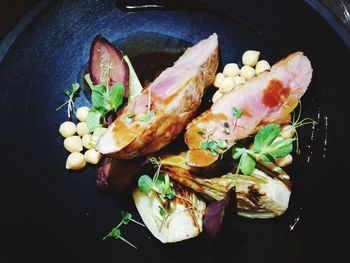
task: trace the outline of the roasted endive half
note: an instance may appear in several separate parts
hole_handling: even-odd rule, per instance
[[[173,186],[176,193],[175,197],[169,200],[160,195],[156,192],[152,190],[147,194],[136,188],[133,193],[133,198],[138,211],[143,221],[152,234],[163,243],[171,243],[189,239],[195,237],[201,233],[203,229],[203,221],[206,209],[206,203],[197,196],[195,192],[177,183],[173,183]]]
[[[238,213],[239,215],[250,218],[270,218],[282,215],[287,210],[291,192],[291,184],[289,175],[279,167],[272,163],[264,163],[264,165],[258,164],[256,169],[248,176],[244,175],[236,175],[229,173],[220,177],[210,178],[199,177],[189,170],[175,166],[164,166],[162,172],[167,174],[174,180],[192,189],[197,192],[202,194],[209,199],[222,200],[229,189],[236,185]]]

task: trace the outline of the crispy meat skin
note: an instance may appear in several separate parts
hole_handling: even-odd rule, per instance
[[[216,34],[214,34],[207,39],[200,42],[196,45],[186,51],[172,67],[167,69],[130,104],[124,109],[122,113],[109,128],[98,143],[97,148],[100,152],[111,157],[122,159],[131,159],[151,153],[155,152],[170,143],[183,129],[191,119],[197,110],[201,102],[205,89],[213,82],[218,65],[218,43]],[[147,121],[142,121],[141,118],[147,114],[149,99],[151,97],[151,109],[156,113]],[[133,115],[135,121],[131,122],[126,122],[127,116]]]
[[[227,142],[228,148],[232,147],[237,140],[243,139],[254,133],[259,125],[263,125],[269,123],[280,123],[285,121],[285,120],[297,105],[299,100],[305,92],[311,80],[312,74],[311,64],[307,57],[301,52],[296,52],[275,64],[270,71],[264,72],[251,79],[243,86],[228,93],[223,96],[206,111],[189,123],[185,135],[185,141],[189,148],[186,158],[187,165],[198,167],[206,167],[212,164],[218,159],[218,155],[214,155],[208,151],[200,149],[203,141],[219,141],[224,140]],[[237,120],[232,111],[234,107],[241,110],[244,114]]]

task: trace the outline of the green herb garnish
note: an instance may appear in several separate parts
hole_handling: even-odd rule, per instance
[[[242,110],[239,109],[235,107],[233,107],[232,110],[232,112],[235,118],[237,119],[241,118],[242,114],[243,114]]]
[[[73,83],[71,87],[71,90],[65,89],[64,88],[64,93],[69,99],[64,103],[56,109],[56,111],[60,109],[66,105],[68,105],[67,109],[68,117],[69,118],[71,117],[71,113],[74,109],[74,102],[75,98],[79,95],[80,87],[81,86],[77,83]]]
[[[152,190],[153,190],[159,194],[163,195],[166,199],[171,199],[176,196],[175,190],[172,187],[169,176],[168,174],[161,174],[160,172],[161,168],[161,164],[160,163],[156,158],[153,157],[149,159],[153,165],[157,167],[155,174],[153,175],[153,179],[151,179],[151,177],[147,175],[143,175],[139,178],[138,182],[138,186],[141,191],[147,194]]]
[[[299,143],[299,138],[297,130],[297,128],[301,127],[305,125],[310,125],[308,124],[316,125],[317,123],[317,122],[310,118],[305,118],[301,120],[300,121],[301,116],[302,106],[301,102],[299,100],[299,111],[297,114],[294,110],[293,112],[291,124],[291,127],[295,129],[296,131],[296,136],[295,134],[296,142],[296,153],[299,154],[300,154]]]
[[[134,122],[135,114],[133,113],[129,113],[131,114],[127,114],[126,121],[127,123],[131,123]]]
[[[241,171],[245,175],[249,175],[254,171],[256,164],[256,159],[261,160],[264,162],[273,162],[276,158],[285,156],[289,154],[293,149],[293,144],[292,144],[295,139],[284,139],[274,142],[281,132],[281,127],[277,124],[268,124],[259,131],[256,135],[254,139],[254,143],[252,151],[246,148],[234,147],[232,151],[232,155],[233,159],[238,160],[239,158],[238,168],[237,166],[236,175]]]
[[[164,217],[168,216],[168,212],[161,206],[159,206],[159,212],[162,217]]]
[[[150,120],[155,114],[154,110],[148,110],[146,114],[146,115],[139,117],[138,119],[143,122],[149,122]]]
[[[117,112],[118,108],[122,105],[124,97],[124,89],[123,85],[119,83],[115,83],[111,88],[109,92],[107,87],[102,85],[97,85],[93,87],[91,96],[92,106],[89,112],[86,122],[88,127],[90,131],[94,131],[96,128],[101,127],[105,120],[105,116],[110,112]]]
[[[127,240],[121,236],[121,231],[120,229],[122,225],[128,225],[128,224],[130,221],[142,226],[145,227],[145,225],[133,219],[132,220],[132,215],[128,212],[124,212],[123,210],[122,214],[122,218],[118,225],[111,230],[107,235],[103,237],[103,240],[110,237],[112,238],[119,239],[123,241],[134,248],[137,249],[137,247]]]
[[[142,116],[138,118],[139,120],[145,122],[149,122],[151,118],[155,115],[155,111],[153,110],[151,110],[151,90],[149,87],[148,92],[148,98],[147,111],[146,115]]]
[[[216,155],[220,154],[220,150],[218,149],[225,149],[227,148],[227,144],[225,140],[222,140],[218,141],[203,141],[201,144],[201,149],[203,150],[207,150],[211,152],[212,154]]]

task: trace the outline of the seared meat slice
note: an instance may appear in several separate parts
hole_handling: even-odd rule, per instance
[[[185,136],[185,141],[189,148],[186,158],[187,165],[198,167],[205,167],[210,165],[218,159],[218,155],[209,151],[202,147],[202,143],[206,141],[210,142],[226,141],[226,149],[233,146],[236,141],[245,138],[254,133],[259,125],[285,120],[290,113],[297,105],[300,99],[305,92],[312,78],[312,71],[311,64],[307,57],[301,52],[296,52],[275,64],[269,72],[264,72],[253,78],[240,88],[232,91],[226,94],[213,104],[211,108],[189,123]],[[241,111],[242,115],[236,118],[233,112],[234,107],[236,111]]]
[[[188,123],[198,108],[205,90],[213,81],[218,65],[218,42],[217,35],[213,34],[207,39],[202,41],[190,48],[175,62],[173,66],[163,71],[159,77],[149,86],[143,90],[142,94],[124,109],[122,114],[117,118],[100,140],[97,146],[98,151],[111,157],[123,159],[131,159],[151,153],[155,152],[170,143],[183,129]]]

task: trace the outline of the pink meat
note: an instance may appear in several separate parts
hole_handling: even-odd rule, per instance
[[[210,85],[214,78],[218,65],[218,42],[217,35],[213,34],[207,39],[201,41],[197,44],[189,49],[178,59],[173,66],[167,69],[131,103],[124,109],[122,114],[116,119],[99,141],[97,147],[98,151],[111,157],[123,159],[131,159],[151,153],[155,152],[167,145],[180,133],[189,122],[200,105],[205,89]],[[149,109],[154,113],[147,122],[142,119],[147,113]]]
[[[270,71],[264,72],[253,78],[240,88],[232,91],[219,99],[211,108],[189,123],[185,136],[185,140],[189,148],[186,159],[188,165],[199,167],[205,167],[210,165],[217,160],[218,156],[207,150],[200,149],[203,141],[226,141],[228,148],[232,147],[235,141],[245,138],[254,133],[259,125],[266,123],[279,122],[287,118],[296,106],[308,87],[312,77],[312,71],[311,64],[307,57],[301,52],[296,52],[275,64]],[[240,109],[243,113],[241,117],[236,119],[233,113],[233,108]]]

